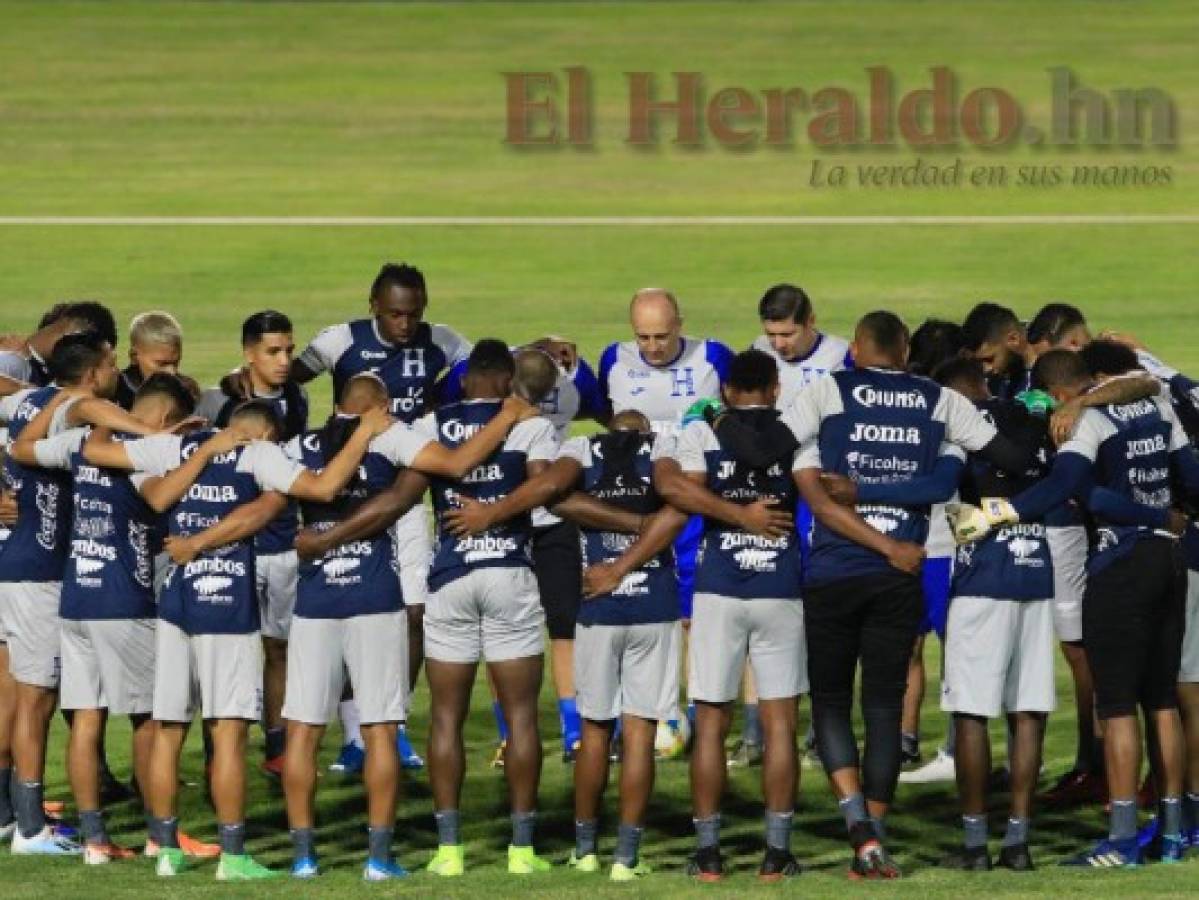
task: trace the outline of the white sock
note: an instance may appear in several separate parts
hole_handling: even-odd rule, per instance
[[[345,743],[354,743],[359,749],[364,749],[364,743],[361,732],[361,724],[359,710],[354,699],[350,699],[339,702],[339,717],[342,725]]]

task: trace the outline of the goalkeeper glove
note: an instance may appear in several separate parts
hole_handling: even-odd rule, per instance
[[[685,411],[682,421],[683,427],[695,421],[707,421],[710,425],[723,411],[723,407],[720,401],[714,398],[705,398],[694,403]]]
[[[986,536],[990,529],[990,523],[981,509],[970,504],[960,503],[951,503],[946,505],[945,509],[950,528],[957,544],[963,544],[976,541]]]
[[[1008,499],[992,497],[985,497],[980,499],[980,507],[989,525],[993,527],[1008,524],[1013,524],[1020,521],[1019,515]]]

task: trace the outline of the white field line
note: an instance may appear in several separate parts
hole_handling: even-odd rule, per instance
[[[782,226],[786,227],[948,225],[1199,225],[1199,214],[1029,214],[1024,215],[891,215],[839,216],[68,216],[0,216],[0,226],[103,226],[126,227],[229,226],[330,227],[433,227],[456,226],[480,227],[497,226],[507,227],[675,226]]]

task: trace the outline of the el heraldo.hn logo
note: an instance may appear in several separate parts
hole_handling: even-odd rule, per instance
[[[864,69],[865,85],[855,90],[845,86],[748,88],[737,86],[710,88],[701,72],[626,72],[627,118],[623,143],[644,148],[664,144],[698,147],[714,144],[725,147],[793,146],[805,140],[816,150],[906,146],[914,149],[999,148],[1020,144],[1035,147],[1096,146],[1167,149],[1178,146],[1176,104],[1166,91],[1152,86],[1100,88],[1084,85],[1070,68],[1062,66],[1046,69],[1045,96],[1039,104],[1027,104],[1002,86],[967,86],[949,66],[930,67],[928,83],[903,90],[888,66],[874,66]],[[515,147],[594,148],[597,144],[593,113],[596,80],[586,67],[576,66],[557,71],[502,72],[506,88],[505,143]],[[1030,108],[1040,111],[1034,122]]]

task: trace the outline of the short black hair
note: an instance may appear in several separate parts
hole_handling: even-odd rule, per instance
[[[942,362],[932,371],[931,376],[937,383],[947,387],[952,387],[956,384],[986,385],[986,375],[982,365],[979,361],[973,358],[960,356],[954,356]]]
[[[966,349],[973,352],[979,349],[982,344],[999,339],[1012,328],[1020,327],[1020,320],[1011,309],[992,302],[983,302],[976,305],[968,314],[963,323],[963,338]]]
[[[727,386],[737,390],[746,391],[767,390],[778,382],[778,369],[775,359],[770,355],[760,350],[750,349],[739,353],[734,357],[730,365],[726,382]]]
[[[60,302],[53,305],[43,313],[38,323],[37,328],[39,330],[53,324],[61,319],[64,313],[70,305],[69,303]]]
[[[161,396],[170,400],[177,410],[177,417],[182,418],[192,414],[196,405],[196,399],[183,381],[175,375],[165,372],[156,372],[146,378],[136,392],[134,402],[147,397]]]
[[[39,329],[63,320],[68,320],[79,327],[75,330],[95,332],[113,348],[117,348],[118,338],[116,324],[111,311],[101,303],[94,301],[76,301],[56,304],[44,313],[38,325]]]
[[[91,330],[64,335],[55,345],[47,362],[49,374],[56,383],[67,385],[77,385],[88,370],[97,366],[103,361],[105,354],[111,350],[111,344],[98,333]]]
[[[1055,349],[1046,352],[1039,357],[1033,367],[1031,375],[1031,384],[1033,388],[1048,391],[1060,386],[1073,386],[1087,383],[1093,379],[1082,353],[1061,349]]]
[[[1110,376],[1119,375],[1140,367],[1135,352],[1124,344],[1104,339],[1097,339],[1079,352],[1090,373],[1097,376],[1102,375]]]
[[[933,318],[925,321],[911,335],[908,369],[911,373],[930,377],[945,362],[958,356],[964,347],[962,332],[962,326],[946,320]]]
[[[791,284],[784,283],[770,287],[761,298],[758,306],[759,318],[763,321],[792,321],[802,325],[810,319],[813,313],[811,300],[802,288]]]
[[[476,343],[468,358],[466,369],[467,374],[501,374],[511,376],[515,374],[515,363],[507,344],[503,341],[492,338],[485,338]]]
[[[254,313],[243,321],[241,330],[243,346],[259,343],[267,333],[291,333],[294,329],[288,316],[275,310],[264,310]]]
[[[1071,328],[1087,325],[1086,320],[1079,308],[1069,304],[1058,302],[1051,302],[1040,309],[1027,326],[1027,338],[1032,343],[1047,341],[1052,344],[1057,344]]]
[[[886,310],[877,310],[867,314],[860,319],[855,329],[855,335],[860,334],[866,337],[880,350],[888,352],[901,353],[909,343],[909,330],[900,317],[894,313]]]
[[[237,406],[230,416],[230,423],[237,419],[256,418],[268,426],[275,435],[283,434],[283,423],[277,411],[275,404],[268,399],[256,398],[244,402]]]
[[[410,289],[427,299],[427,290],[424,276],[420,269],[405,263],[385,263],[372,283],[370,295],[371,299],[380,298],[389,287],[396,287]]]

